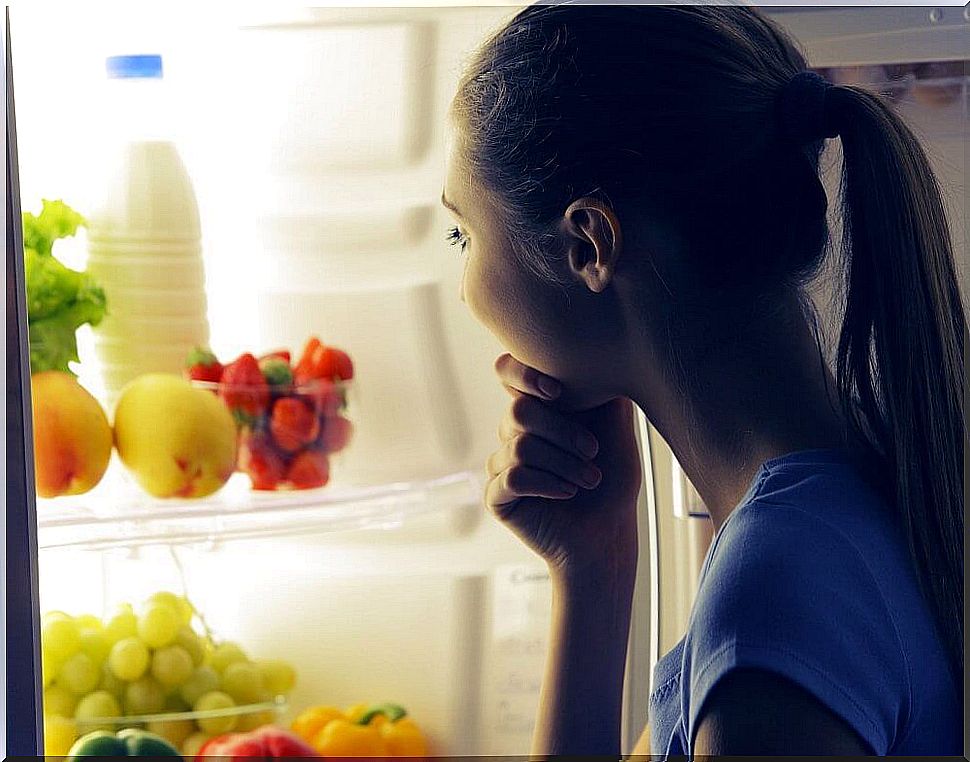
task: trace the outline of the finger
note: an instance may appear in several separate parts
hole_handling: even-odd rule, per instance
[[[562,390],[559,381],[550,376],[543,374],[534,368],[525,365],[517,360],[510,353],[504,353],[497,358],[494,366],[496,372],[504,385],[508,388],[550,400],[556,398]]]
[[[525,497],[542,497],[552,499],[567,499],[574,496],[578,490],[576,486],[561,479],[547,472],[522,466],[517,466],[505,470],[489,481],[486,488],[485,501],[489,508],[499,513],[503,512],[518,500]]]
[[[515,397],[507,413],[500,422],[499,437],[500,442],[504,442],[522,433],[527,433],[539,436],[561,449],[571,452],[584,459],[594,458],[598,451],[598,443],[595,436],[585,427],[579,423],[531,396],[517,392]]]
[[[491,455],[487,465],[488,476],[493,477],[513,466],[523,466],[544,471],[584,488],[593,489],[599,484],[602,475],[597,467],[535,435],[524,433],[517,436],[508,441],[505,446]]]

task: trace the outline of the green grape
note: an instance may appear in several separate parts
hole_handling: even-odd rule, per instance
[[[152,678],[146,676],[128,684],[125,691],[124,704],[125,714],[130,716],[135,715],[152,714],[161,712],[164,708],[166,698],[164,689]]]
[[[193,662],[188,652],[180,646],[175,645],[157,649],[152,656],[151,671],[152,675],[163,687],[170,688],[178,686],[185,682],[193,672]]]
[[[221,673],[226,667],[235,662],[248,661],[248,658],[244,651],[234,642],[224,642],[215,646],[211,656],[211,665],[216,671]]]
[[[80,632],[76,623],[65,615],[61,616],[54,616],[48,615],[45,619],[42,629],[42,642],[44,647],[51,656],[64,660],[78,652],[80,648]],[[60,612],[50,612],[54,614],[60,614]]]
[[[77,706],[75,713],[75,718],[81,730],[86,733],[96,730],[114,730],[115,726],[110,723],[93,723],[89,720],[104,718],[116,718],[121,716],[121,707],[117,699],[108,691],[100,690],[89,694],[82,699]]]
[[[46,754],[52,756],[66,756],[78,735],[77,728],[73,718],[67,718],[54,715],[46,715],[44,719],[44,749]]]
[[[237,724],[236,732],[247,732],[272,724],[276,721],[276,713],[272,710],[265,710],[258,712],[254,712],[240,717]]]
[[[194,706],[200,697],[210,692],[217,690],[219,686],[219,675],[210,666],[199,666],[181,687],[179,692],[181,696],[190,706]]]
[[[127,681],[135,680],[141,677],[148,667],[150,658],[147,646],[138,637],[128,637],[116,643],[112,648],[108,658],[108,662],[114,675],[120,679]]]
[[[99,630],[84,627],[81,631],[81,652],[86,654],[99,665],[106,659],[111,649],[111,645],[103,633]]]
[[[285,695],[292,691],[296,682],[296,673],[293,667],[283,660],[260,659],[255,662],[262,674],[266,689],[274,696]]]
[[[185,597],[166,591],[161,591],[151,595],[145,603],[149,605],[158,603],[173,608],[179,615],[180,623],[187,625],[190,623],[194,613],[193,607]]]
[[[44,613],[41,620],[42,627],[46,626],[49,623],[58,620],[73,620],[73,617],[61,610],[51,610]]]
[[[169,693],[166,697],[164,708],[164,712],[185,712],[191,710],[191,705],[183,699],[179,691],[174,691],[176,692]]]
[[[257,703],[267,701],[270,697],[264,683],[262,674],[258,666],[249,662],[236,662],[227,666],[222,673],[220,682],[221,690],[230,696],[236,703],[241,705]]]
[[[74,716],[74,712],[78,701],[77,696],[63,686],[58,685],[54,685],[45,689],[43,693],[43,712],[46,714],[51,714],[70,718]]]
[[[212,736],[206,733],[200,731],[192,733],[182,744],[181,749],[184,758],[188,760],[194,760],[201,748]]]
[[[101,671],[101,680],[99,684],[99,689],[108,691],[120,701],[123,700],[126,682],[115,675],[108,661],[103,663]]]
[[[205,656],[205,647],[203,642],[195,632],[187,625],[182,625],[179,629],[176,635],[175,644],[185,649],[189,654],[195,667],[199,666],[204,662]]]
[[[228,709],[237,706],[232,698],[223,692],[214,691],[205,694],[198,699],[194,706],[194,711],[201,712]],[[214,735],[231,732],[237,723],[237,715],[227,715],[204,718],[197,718],[196,723],[202,731]]]
[[[75,618],[75,621],[78,627],[83,631],[84,629],[100,631],[103,630],[103,624],[99,618],[91,614],[83,614]]]
[[[138,634],[149,647],[156,648],[161,648],[172,643],[176,636],[180,624],[179,615],[176,609],[164,604],[154,603],[147,606],[137,620]]]
[[[42,681],[45,688],[51,686],[57,678],[64,663],[65,659],[51,655],[46,648],[42,644]]]
[[[106,623],[104,629],[105,636],[111,645],[123,639],[137,635],[137,618],[130,605],[124,603],[117,611]]]
[[[97,687],[101,677],[100,666],[86,654],[78,653],[69,658],[64,664],[57,679],[58,684],[80,696],[89,693]]]

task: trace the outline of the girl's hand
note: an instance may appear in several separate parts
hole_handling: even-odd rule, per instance
[[[642,466],[634,432],[634,409],[629,399],[618,397],[588,411],[568,411],[556,408],[557,391],[551,399],[539,384],[561,387],[557,381],[517,361],[508,353],[496,360],[496,371],[514,399],[499,428],[500,448],[489,457],[486,466],[488,478],[484,501],[491,511],[555,570],[566,571],[608,567],[623,572],[635,570],[637,543],[636,504],[642,478]]]

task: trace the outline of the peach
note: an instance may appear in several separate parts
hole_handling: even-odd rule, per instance
[[[98,484],[108,467],[113,443],[112,432],[106,414],[96,399],[80,385],[73,375],[60,371],[44,371],[32,375],[31,380],[36,489],[38,495],[45,498],[85,493]]]

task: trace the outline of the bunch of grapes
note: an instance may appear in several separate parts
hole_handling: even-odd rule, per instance
[[[169,592],[157,592],[136,609],[125,603],[104,621],[90,614],[73,617],[57,610],[43,616],[41,645],[44,694],[45,749],[48,755],[65,755],[76,737],[97,729],[114,730],[138,725],[165,738],[190,758],[208,738],[233,731],[247,731],[274,722],[274,710],[190,719],[136,721],[137,716],[185,712],[202,713],[273,701],[278,696],[287,696],[296,682],[295,670],[283,660],[251,659],[235,642],[216,642],[205,632],[197,632],[192,625],[197,612],[187,599]],[[131,722],[103,722],[109,718],[132,718]]]

